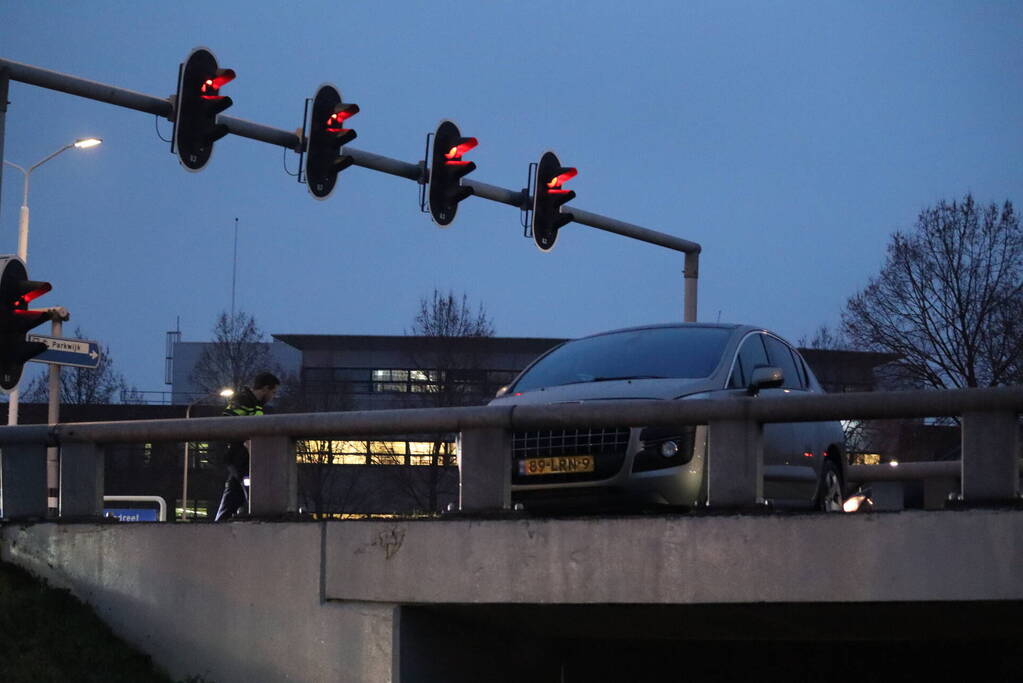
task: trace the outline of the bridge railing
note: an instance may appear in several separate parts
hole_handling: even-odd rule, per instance
[[[937,417],[959,417],[962,427],[962,459],[958,462],[895,468],[857,465],[846,470],[850,482],[959,475],[963,502],[977,505],[1015,501],[1019,498],[1019,416],[1023,409],[1023,386],[977,389],[745,397],[675,401],[650,400],[610,401],[568,404],[438,408],[273,415],[244,419],[226,417],[0,427],[0,511],[5,519],[44,516],[46,509],[45,448],[53,445],[61,448],[61,515],[67,517],[99,515],[102,509],[104,449],[110,444],[170,441],[251,441],[250,505],[253,516],[280,516],[297,510],[297,467],[294,445],[296,439],[358,437],[438,432],[459,432],[460,508],[465,511],[501,510],[510,506],[511,438],[515,431],[569,429],[594,425],[605,427],[708,425],[708,504],[715,508],[743,508],[758,505],[763,483],[763,427],[765,423]]]

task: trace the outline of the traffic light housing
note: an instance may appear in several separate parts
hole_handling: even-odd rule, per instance
[[[434,221],[441,227],[447,227],[454,219],[457,211],[458,203],[473,193],[472,188],[459,185],[462,178],[476,169],[474,162],[462,160],[464,154],[478,145],[477,139],[462,137],[457,125],[450,121],[445,120],[440,123],[434,135],[431,157],[428,194],[430,212]]]
[[[577,174],[577,169],[570,167],[562,167],[558,158],[552,151],[546,151],[537,165],[534,187],[534,197],[532,215],[532,232],[535,243],[541,251],[550,251],[554,246],[559,229],[573,220],[571,213],[563,212],[560,207],[577,196],[574,191],[564,189],[562,184]]]
[[[231,97],[219,95],[220,88],[235,78],[235,72],[230,69],[220,69],[214,55],[206,48],[196,48],[181,66],[175,104],[175,122],[171,149],[178,154],[181,164],[189,171],[199,171],[204,167],[212,154],[214,142],[228,134],[226,125],[216,123],[217,115],[232,105]]]
[[[6,392],[13,390],[19,382],[25,363],[46,350],[46,345],[40,342],[26,342],[26,332],[52,318],[51,312],[46,310],[29,310],[27,303],[51,290],[50,283],[29,280],[24,263],[17,256],[9,255],[0,257],[0,329],[0,387]]]
[[[304,162],[307,187],[310,193],[317,199],[325,199],[333,190],[339,173],[354,162],[351,156],[341,154],[341,147],[357,138],[355,130],[343,128],[345,121],[359,112],[358,104],[344,103],[338,90],[330,85],[323,85],[318,90],[313,100],[311,116],[309,120],[306,154]]]

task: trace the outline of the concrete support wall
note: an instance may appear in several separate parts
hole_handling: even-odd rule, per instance
[[[67,588],[94,608],[116,633],[154,658],[176,680],[198,673],[218,682],[338,681],[348,683],[383,683],[391,680],[393,605],[322,601],[322,525],[242,523],[200,525],[138,524],[69,524],[4,525],[2,557],[47,579],[53,585]]]
[[[744,515],[553,519],[471,519],[350,521],[322,523],[134,524],[6,524],[1,528],[0,556],[70,590],[90,604],[124,638],[148,653],[175,678],[200,674],[217,681],[327,681],[381,683],[539,680],[557,667],[557,651],[549,645],[572,629],[575,637],[760,638],[758,625],[769,624],[777,640],[827,636],[821,623],[886,624],[896,615],[915,615],[902,631],[911,635],[930,624],[941,624],[941,637],[976,637],[975,625],[985,626],[989,637],[1018,637],[1023,631],[1003,618],[1023,606],[1023,511],[1008,509],[851,515]],[[531,661],[522,660],[522,651],[537,653]]]

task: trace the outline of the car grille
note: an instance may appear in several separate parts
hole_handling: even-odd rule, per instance
[[[512,439],[513,482],[519,484],[552,484],[563,482],[606,479],[619,471],[624,461],[628,446],[630,434],[630,428],[601,428],[597,427],[565,430],[515,432]],[[520,473],[519,462],[528,458],[553,458],[574,456],[589,455],[594,456],[595,468],[594,472],[567,474],[551,474],[539,476],[528,476]]]

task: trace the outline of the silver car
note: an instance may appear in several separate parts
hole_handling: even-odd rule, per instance
[[[566,342],[536,359],[489,405],[550,404],[598,400],[720,398],[742,395],[784,396],[824,392],[800,354],[779,336],[761,328],[743,325],[680,323],[617,330]],[[676,428],[606,428],[582,426],[577,430],[516,433],[513,438],[512,498],[530,508],[549,504],[633,502],[692,507],[706,502],[707,427],[683,426]],[[841,511],[845,466],[843,430],[838,422],[765,424],[763,437],[765,498],[779,507],[813,507],[828,511]]]

